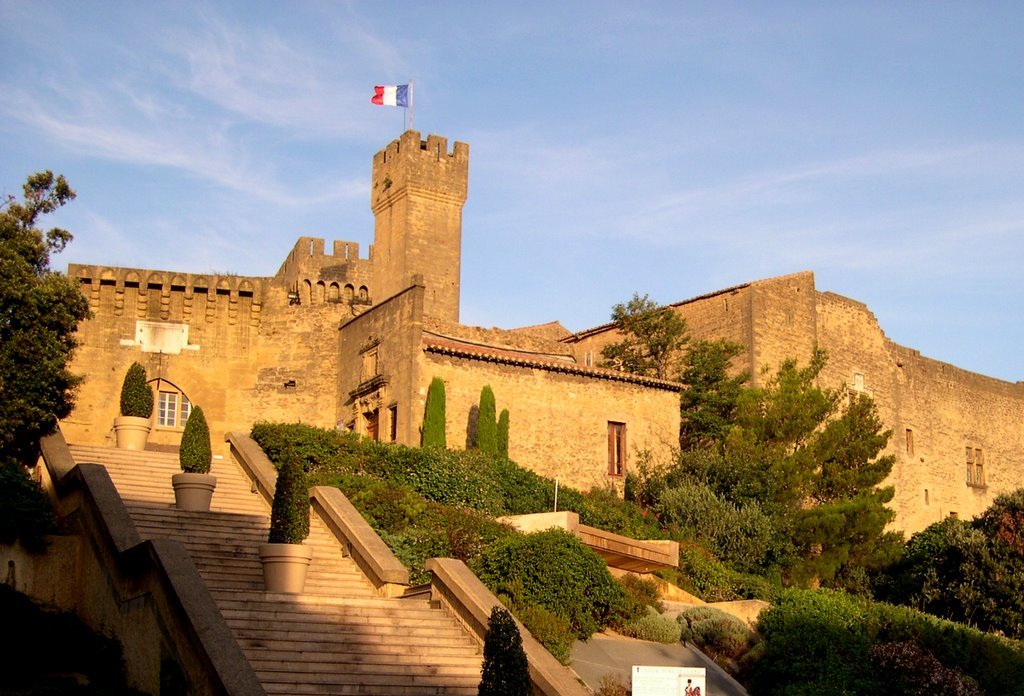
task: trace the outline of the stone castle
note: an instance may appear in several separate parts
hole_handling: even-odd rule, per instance
[[[89,300],[93,317],[80,325],[73,370],[87,376],[78,396],[80,407],[61,426],[70,441],[109,444],[123,375],[134,360],[145,365],[157,398],[150,439],[152,447],[176,447],[192,404],[203,406],[216,446],[225,434],[264,419],[350,429],[376,439],[418,446],[428,384],[436,376],[445,380],[447,396],[447,440],[450,447],[465,446],[471,437],[481,387],[489,384],[511,417],[510,457],[524,466],[578,488],[622,487],[625,474],[645,455],[664,461],[677,444],[679,384],[596,367],[601,348],[619,337],[613,324],[571,334],[557,323],[504,331],[459,324],[462,209],[467,197],[469,147],[409,130],[373,157],[371,193],[375,240],[366,259],[355,242],[336,241],[328,254],[323,239],[300,238],[274,277],[223,276],[71,264],[69,272]],[[889,340],[864,304],[818,289],[810,272],[745,284],[669,305],[687,319],[694,338],[728,338],[745,346],[743,367],[756,376],[790,356],[806,362],[816,344],[830,353],[821,383],[871,395],[893,433],[888,450],[898,458],[892,474],[897,527],[912,532],[953,513],[967,518],[981,512],[1000,493],[1024,486],[1024,382],[1008,383],[934,361]]]

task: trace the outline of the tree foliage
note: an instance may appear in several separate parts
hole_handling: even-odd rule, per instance
[[[60,252],[72,238],[69,232],[56,227],[44,232],[36,226],[40,217],[53,212],[76,196],[63,177],[46,171],[31,175],[24,185],[24,199],[20,202],[10,195],[0,205],[0,460],[33,464],[39,438],[53,431],[58,420],[69,415],[73,407],[74,390],[81,378],[71,374],[68,367],[76,342],[74,336],[78,323],[88,315],[88,302],[69,279],[49,268],[51,254]]]
[[[1017,639],[1024,639],[1024,523],[1024,488],[998,497],[984,513],[970,522],[950,517],[931,525],[910,539],[903,557],[891,574],[891,584],[886,588],[886,598],[941,617],[975,626],[988,631],[998,631]]]
[[[732,361],[741,353],[742,345],[723,340],[710,341],[700,340],[691,345],[684,361],[681,380],[686,386],[681,395],[680,406],[681,410],[680,447],[685,451],[721,443],[730,428],[745,384],[749,378],[748,372],[731,375]]]
[[[485,385],[481,391],[477,416],[476,443],[478,449],[487,454],[497,454],[498,450],[497,434],[496,405],[494,392],[489,385]]]
[[[679,375],[683,348],[689,340],[686,320],[667,307],[661,307],[647,295],[634,294],[627,303],[614,305],[611,317],[624,338],[619,342],[605,346],[602,350],[603,366],[636,374],[664,379],[676,379]]]
[[[41,551],[46,547],[45,535],[56,531],[56,523],[49,500],[38,484],[29,474],[21,464],[14,460],[0,461],[0,543],[11,544],[20,540],[23,546],[30,551]]]
[[[840,391],[820,388],[816,381],[827,360],[825,352],[816,350],[807,366],[788,359],[761,386],[743,388],[736,398],[727,432],[716,448],[684,450],[675,479],[705,484],[721,500],[743,509],[754,504],[769,517],[775,540],[763,539],[754,549],[787,571],[794,585],[819,580],[864,591],[864,571],[890,564],[899,554],[900,537],[884,532],[893,514],[885,505],[893,496],[893,488],[878,488],[893,466],[893,456],[879,456],[891,433],[884,430],[870,399],[863,397],[845,403]],[[722,521],[735,517],[723,514]]]
[[[183,472],[205,474],[209,473],[211,467],[212,451],[210,433],[202,408],[195,405],[191,410],[187,419],[179,449],[179,462]]]
[[[422,447],[434,447],[444,449],[446,445],[446,397],[444,381],[439,377],[434,377],[429,385],[425,408],[422,437]]]
[[[532,688],[529,673],[529,666],[519,630],[511,614],[506,609],[495,605],[489,618],[488,629],[484,639],[482,677],[478,692],[478,696],[520,696],[531,693]]]
[[[503,457],[508,458],[509,448],[510,420],[510,414],[508,409],[503,409],[499,416],[497,424],[497,453]]]

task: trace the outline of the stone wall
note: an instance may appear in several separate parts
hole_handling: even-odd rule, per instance
[[[74,265],[68,269],[90,301],[91,317],[79,325],[72,371],[86,377],[77,394],[78,407],[61,425],[69,440],[85,444],[112,444],[112,420],[118,415],[121,384],[131,362],[142,363],[155,391],[165,390],[182,394],[194,405],[202,406],[210,427],[215,451],[224,454],[223,433],[248,427],[256,420],[302,420],[324,426],[334,426],[338,361],[337,328],[342,318],[351,316],[351,306],[343,303],[290,303],[289,288],[267,278],[201,275]],[[158,426],[155,407],[150,444],[177,447],[185,423],[166,428]]]
[[[419,447],[423,412],[421,391],[426,395],[416,370],[421,337],[425,297],[424,287],[416,285],[392,297],[342,326],[338,353],[340,368],[336,387],[339,424],[362,435],[371,435],[376,418],[377,439]]]
[[[446,386],[447,442],[452,449],[465,447],[482,387],[489,384],[495,393],[497,413],[506,408],[510,413],[509,455],[512,460],[544,476],[561,478],[561,483],[582,489],[611,486],[622,492],[623,476],[608,476],[608,423],[613,422],[626,423],[626,472],[635,467],[642,450],[649,450],[657,461],[665,461],[677,445],[679,421],[678,392],[671,388],[657,388],[632,382],[607,379],[575,372],[425,351],[419,368],[426,386],[433,377],[442,377]]]

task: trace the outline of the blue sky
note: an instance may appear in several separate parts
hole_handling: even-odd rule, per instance
[[[813,269],[818,286],[867,303],[889,337],[928,356],[1009,381],[1023,380],[1024,320],[1024,2],[513,2],[56,2],[0,0],[0,188],[17,195],[27,173],[47,168],[66,174],[79,198],[50,221],[72,230],[76,239],[54,264],[79,263],[272,276],[299,235],[370,243],[369,179],[371,155],[403,130],[403,110],[371,106],[372,86],[415,81],[415,128],[470,143],[470,197],[464,212],[462,318],[466,324],[511,327],[558,320],[574,331],[605,323],[612,305],[640,292],[669,303],[751,280]]]

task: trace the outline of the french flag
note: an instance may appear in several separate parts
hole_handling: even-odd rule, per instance
[[[376,105],[387,106],[394,106],[409,107],[409,84],[403,85],[391,85],[383,86],[379,85],[374,87],[374,95],[371,99],[371,102]]]

